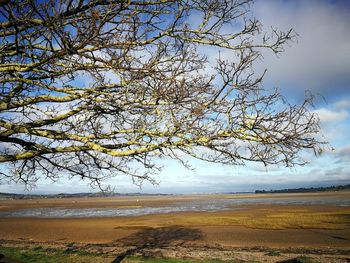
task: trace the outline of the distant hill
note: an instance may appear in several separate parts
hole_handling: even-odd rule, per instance
[[[285,189],[277,190],[256,190],[255,192],[256,194],[263,193],[298,193],[317,192],[333,191],[350,190],[350,184],[346,185],[334,186],[324,187],[320,187],[300,188]]]

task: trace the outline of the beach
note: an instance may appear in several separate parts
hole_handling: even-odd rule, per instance
[[[118,248],[120,250],[134,246],[148,250],[161,249],[172,247],[191,248],[204,251],[208,248],[217,248],[217,251],[237,249],[247,249],[252,251],[258,248],[310,253],[316,251],[328,254],[337,254],[346,257],[350,252],[350,206],[331,204],[306,204],[300,200],[350,200],[350,192],[326,192],[328,193],[239,195],[161,196],[143,196],[131,197],[39,199],[25,200],[0,200],[0,228],[2,245],[35,245],[59,247],[64,247],[70,243],[93,250]],[[191,211],[150,214],[136,216],[55,218],[35,217],[12,217],[6,213],[20,211],[24,209],[38,209],[45,208],[55,209],[59,212],[69,209],[87,209],[91,208],[108,209],[137,209],[149,207],[169,207],[190,202],[205,204],[209,200],[229,200],[229,206],[217,211]],[[292,200],[292,204],[282,204],[277,200]],[[268,198],[278,204],[266,204]],[[231,202],[238,203],[234,207]],[[259,204],[259,199],[265,200]],[[1,217],[5,212],[6,217]],[[234,200],[245,200],[239,202]]]

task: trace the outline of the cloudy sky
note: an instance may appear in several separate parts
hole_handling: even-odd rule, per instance
[[[266,87],[279,87],[284,95],[292,102],[297,101],[305,90],[309,90],[318,96],[313,110],[317,112],[322,122],[323,134],[335,149],[317,158],[305,152],[305,158],[310,162],[306,166],[289,169],[281,167],[271,167],[267,169],[257,164],[248,164],[244,167],[233,167],[210,164],[194,160],[190,161],[195,170],[187,170],[175,161],[166,161],[162,163],[164,167],[162,174],[158,177],[159,185],[155,186],[145,183],[141,189],[136,186],[126,177],[118,177],[107,182],[116,187],[115,192],[181,193],[201,193],[247,191],[252,191],[256,189],[273,189],[293,187],[324,186],[350,183],[350,28],[350,1],[305,1],[279,0],[273,1],[257,0],[252,9],[255,16],[261,21],[265,28],[275,26],[283,30],[294,28],[300,37],[288,47],[280,57],[268,53],[264,55],[264,60],[257,65],[257,70],[269,69],[264,82]],[[86,182],[63,179],[54,183],[47,181],[39,181],[32,193],[86,192],[93,191]],[[0,192],[24,192],[24,186],[3,184],[0,188]]]

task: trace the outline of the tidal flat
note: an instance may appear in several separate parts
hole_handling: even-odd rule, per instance
[[[275,262],[306,254],[318,260],[317,262],[345,262],[350,256],[350,191],[292,194],[224,194],[216,195],[142,196],[106,198],[72,198],[17,200],[0,200],[0,217],[1,247],[33,248],[38,247],[60,249],[66,250],[73,246],[73,250],[86,251],[90,253],[105,253],[111,257],[121,255],[125,261],[130,256],[144,256],[149,254],[153,257],[184,258],[196,260],[207,259],[227,260],[245,257],[254,261],[254,255],[264,262]],[[275,257],[267,255],[272,249],[285,256]],[[100,215],[106,211],[121,211],[115,214]],[[323,257],[329,261],[321,261]],[[98,216],[94,214],[98,210]]]

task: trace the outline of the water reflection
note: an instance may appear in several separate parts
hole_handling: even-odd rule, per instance
[[[59,208],[55,207],[51,208],[41,208],[27,209],[5,212],[0,212],[0,217],[28,217],[51,218],[66,218],[97,217],[108,217],[131,216],[137,216],[153,214],[158,214],[175,212],[196,211],[211,212],[236,209],[235,206],[249,204],[267,204],[290,205],[327,205],[350,206],[350,200],[342,198],[320,197],[290,197],[268,198],[259,198],[226,199],[220,199],[200,200],[176,202],[170,204],[164,207],[123,208],[72,208]]]

